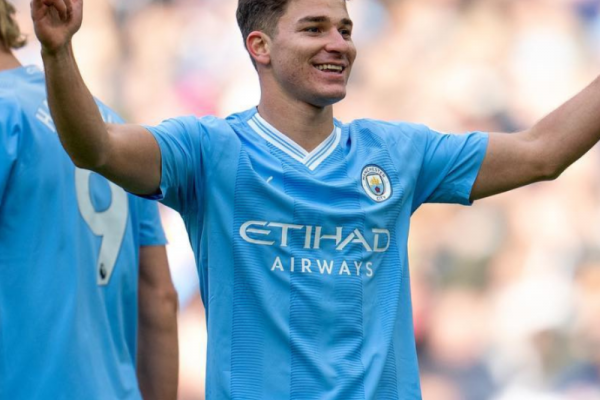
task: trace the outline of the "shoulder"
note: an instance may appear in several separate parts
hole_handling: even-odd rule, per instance
[[[153,126],[144,126],[157,140],[162,150],[169,148],[173,154],[180,154],[190,151],[196,153],[199,149],[202,153],[209,152],[215,147],[227,147],[227,143],[231,143],[231,129],[225,120],[212,116],[199,117],[195,116],[181,116],[162,121],[159,125]]]
[[[16,110],[21,110],[21,105],[19,100],[15,93],[15,91],[7,89],[0,87],[0,103],[3,107],[0,110],[1,114],[9,114],[8,111],[14,112]]]
[[[0,94],[5,100],[9,98],[18,103],[23,108],[30,104],[38,103],[46,99],[46,89],[44,75],[42,71],[38,68],[33,66],[28,66],[0,72]]]
[[[12,70],[0,72],[0,114],[2,117],[2,121],[5,121],[7,116],[13,115],[16,110],[22,111],[22,99],[24,94],[27,95],[28,89],[25,85],[28,83],[21,77]]]
[[[403,122],[394,122],[371,119],[357,119],[348,124],[350,133],[362,137],[369,136],[381,141],[389,145],[405,144],[410,143],[420,148],[428,139],[433,132],[430,128],[422,124]]]
[[[371,133],[382,136],[389,135],[405,135],[407,136],[427,133],[431,130],[426,126],[422,124],[413,123],[398,121],[399,122],[386,121],[371,119],[357,119],[348,124],[351,128],[358,129],[368,129]]]
[[[7,161],[14,160],[19,156],[21,144],[24,136],[22,133],[23,129],[23,116],[21,106],[12,92],[6,92],[0,89],[0,179],[2,174],[2,165]]]
[[[156,128],[165,131],[184,131],[190,133],[195,133],[208,132],[225,128],[228,124],[223,119],[213,116],[209,116],[199,117],[191,115],[187,116],[183,116],[166,119],[154,127],[150,126],[148,128]]]
[[[236,127],[244,125],[254,114],[253,110],[249,110],[242,112],[233,114],[225,118],[218,117],[213,115],[199,116],[190,115],[171,118],[165,120],[156,127],[165,127],[176,130],[184,130],[190,132],[201,132],[209,134],[214,134],[233,133]]]
[[[46,91],[44,75],[42,71],[38,68],[33,66],[29,66],[0,72],[0,120],[3,126],[10,124],[14,125],[16,124],[26,126],[35,125],[35,119],[41,119],[54,130],[46,100]]]
[[[21,118],[23,111],[22,106],[14,91],[0,88],[0,122],[3,127],[0,131],[3,134],[12,132],[21,125]]]

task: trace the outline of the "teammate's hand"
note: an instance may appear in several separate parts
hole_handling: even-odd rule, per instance
[[[82,16],[83,0],[32,0],[30,4],[31,8],[31,14],[34,25],[35,34],[42,45],[43,52],[50,54],[54,54],[68,47],[72,37],[80,28],[82,21]]]

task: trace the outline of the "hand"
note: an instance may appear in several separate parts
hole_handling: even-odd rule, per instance
[[[54,54],[63,49],[67,49],[72,37],[81,27],[82,19],[83,0],[32,0],[30,4],[31,8],[31,15],[34,25],[35,34],[42,45],[43,52],[50,54]]]

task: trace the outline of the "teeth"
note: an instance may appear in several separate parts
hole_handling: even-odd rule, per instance
[[[316,68],[322,71],[330,70],[333,71],[339,72],[343,71],[343,67],[341,66],[329,64],[323,64],[325,65],[320,65],[316,66]]]

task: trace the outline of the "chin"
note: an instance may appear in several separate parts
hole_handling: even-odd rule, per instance
[[[320,107],[325,107],[333,105],[344,99],[346,96],[346,92],[345,91],[338,93],[334,93],[322,94],[314,98],[310,103],[315,106]]]

